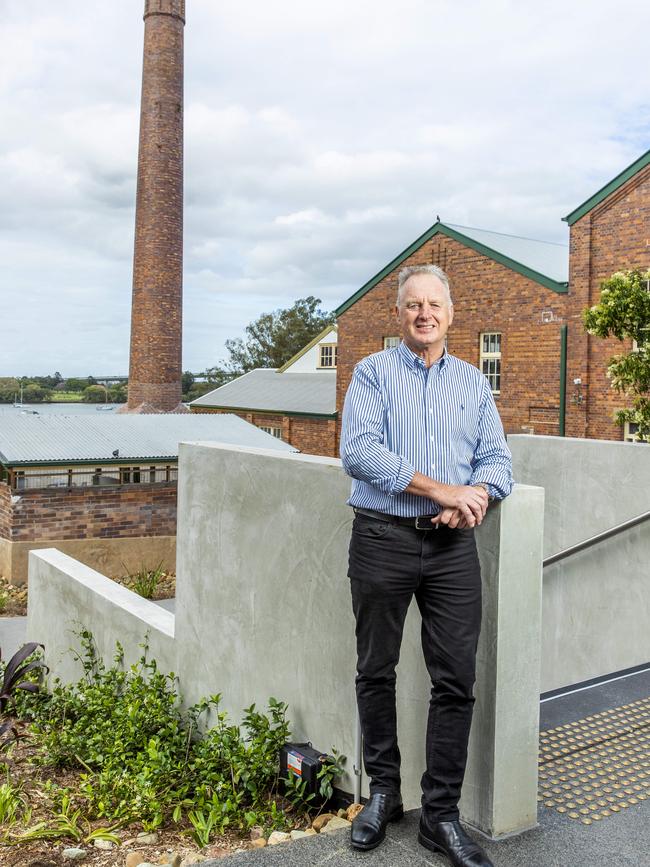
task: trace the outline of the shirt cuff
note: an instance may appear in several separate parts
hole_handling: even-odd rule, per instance
[[[396,478],[394,487],[390,494],[393,496],[402,493],[408,486],[414,477],[415,471],[414,467],[408,462],[402,458]]]

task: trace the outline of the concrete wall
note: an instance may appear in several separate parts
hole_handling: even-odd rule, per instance
[[[340,786],[352,792],[355,730],[355,646],[347,570],[347,552],[352,515],[345,503],[350,487],[338,460],[205,444],[180,445],[177,590],[174,650],[169,650],[168,634],[155,637],[165,662],[178,674],[185,701],[192,702],[207,694],[222,692],[224,706],[236,720],[252,701],[264,707],[270,695],[287,701],[295,739],[307,739],[323,751],[335,746],[348,757],[347,773]],[[484,624],[479,648],[476,716],[462,810],[467,820],[494,836],[522,830],[536,823],[539,643],[541,596],[542,490],[520,485],[505,503],[492,507],[477,536],[484,577]],[[111,655],[115,637],[133,642],[153,625],[151,617],[133,613],[133,599],[125,616],[129,629],[122,628],[118,609],[133,595],[121,588],[112,608],[110,588],[59,554],[33,552],[30,580],[37,575],[37,593],[30,592],[28,636],[60,650],[55,633],[67,619],[80,621],[94,632],[103,653]],[[398,678],[398,702],[406,807],[419,806],[419,784],[424,756],[424,735],[430,687],[421,654],[418,613],[414,605],[408,616]],[[65,603],[50,617],[60,587],[65,589]],[[104,596],[99,604],[88,593],[92,588]],[[109,629],[101,624],[108,611]],[[66,584],[60,570],[70,572]],[[57,583],[47,581],[53,571]]]
[[[646,522],[607,541],[544,569],[543,614],[542,690],[547,691],[650,661],[650,523]],[[518,482],[543,486],[545,490],[544,557],[549,556],[650,509],[650,447],[641,444],[549,437],[511,436],[508,441],[513,455],[515,478]]]
[[[79,649],[78,632],[84,628],[92,631],[99,653],[108,664],[113,660],[118,639],[124,648],[126,665],[135,662],[142,654],[142,645],[145,640],[149,643],[149,658],[156,660],[163,671],[174,671],[176,647],[174,641],[174,615],[152,602],[141,597],[60,551],[51,548],[32,552],[29,556],[29,590],[27,639],[44,643],[51,677],[55,675],[67,681],[76,681],[81,675],[81,667],[69,649]]]

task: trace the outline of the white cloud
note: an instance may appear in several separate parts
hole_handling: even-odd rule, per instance
[[[650,9],[642,0],[622,0],[615,13],[605,0],[551,0],[544,4],[507,0],[404,0],[399,6],[386,0],[331,0],[327,3],[192,0],[187,6],[185,91],[185,367],[198,370],[222,357],[224,344],[257,315],[313,293],[330,309],[344,300],[440,216],[446,221],[565,241],[564,216],[650,146],[645,45]],[[29,3],[2,3],[4,28],[0,33],[0,92],[4,104],[0,137],[0,246],[3,300],[12,313],[0,350],[0,373],[61,371],[70,375],[102,368],[127,369],[142,37],[142,1],[133,0],[91,5],[77,0],[33,0]]]

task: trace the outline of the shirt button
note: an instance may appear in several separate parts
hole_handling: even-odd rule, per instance
[[[435,442],[435,437],[433,436],[430,437],[431,441],[431,442]]]

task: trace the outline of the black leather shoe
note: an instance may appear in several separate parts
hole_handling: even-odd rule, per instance
[[[372,795],[362,810],[355,818],[352,823],[351,838],[351,843],[354,848],[365,850],[373,849],[385,839],[386,827],[389,822],[396,821],[404,816],[402,800],[400,794],[378,793]]]
[[[432,851],[444,854],[454,867],[494,867],[493,863],[482,848],[465,833],[458,820],[438,822],[428,827],[421,819],[418,837],[420,844]]]

